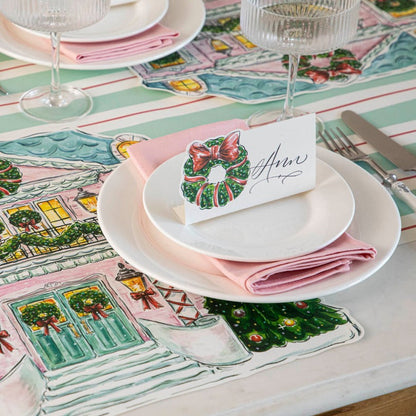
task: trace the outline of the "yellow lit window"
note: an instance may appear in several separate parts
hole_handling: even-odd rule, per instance
[[[153,69],[160,69],[173,66],[181,65],[185,63],[185,60],[181,57],[179,58],[171,61],[161,62],[151,62],[150,65],[151,65]]]
[[[192,79],[182,79],[184,80],[180,80],[170,81],[169,83],[172,87],[173,88],[178,91],[192,91],[194,92],[199,90],[202,88],[200,84],[196,81]]]
[[[43,213],[47,218],[49,222],[55,229],[58,233],[62,233],[69,225],[73,223],[72,219],[68,213],[61,204],[57,198],[49,200],[36,203]],[[86,244],[87,242],[84,237],[80,237],[78,240],[70,244],[71,247]]]
[[[256,45],[251,42],[246,38],[242,35],[236,35],[235,37],[242,45],[248,49],[251,49],[256,47]]]

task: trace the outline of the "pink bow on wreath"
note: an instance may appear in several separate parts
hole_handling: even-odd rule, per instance
[[[49,326],[51,326],[57,333],[61,332],[61,329],[54,324],[58,322],[58,321],[54,316],[51,317],[45,320],[40,320],[36,321],[36,325],[39,327],[44,327],[44,335],[49,335]]]
[[[0,333],[0,353],[3,354],[4,354],[2,347],[3,346],[8,350],[11,352],[14,349],[11,344],[3,339],[9,337],[9,333],[5,330],[1,330]]]
[[[19,227],[24,228],[26,232],[29,232],[30,230],[30,226],[34,229],[39,229],[39,228],[36,224],[35,220],[33,219],[31,219],[25,222],[21,222],[17,225],[19,225]]]
[[[237,159],[239,154],[239,139],[240,135],[239,132],[231,132],[224,140],[221,146],[215,145],[209,148],[200,142],[195,142],[190,145],[189,153],[193,160],[193,171],[196,172],[205,167],[210,160],[217,160],[219,159],[227,162],[231,162]]]
[[[142,300],[144,310],[147,310],[152,309],[151,308],[150,304],[157,308],[163,307],[152,297],[156,294],[155,293],[152,288],[149,288],[142,292],[131,292],[130,295],[134,300]]]
[[[305,73],[312,79],[315,84],[322,84],[326,82],[330,78],[342,74],[361,74],[362,71],[353,67],[344,61],[343,63],[338,64],[335,70],[310,70]]]
[[[108,316],[103,310],[103,306],[99,303],[89,306],[84,306],[83,309],[86,313],[91,313],[94,320],[100,320],[100,316],[104,318],[107,318]]]

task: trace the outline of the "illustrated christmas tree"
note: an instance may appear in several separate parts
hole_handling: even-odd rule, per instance
[[[245,346],[251,351],[260,352],[266,351],[273,347],[283,347],[289,342],[305,341],[310,338],[333,330],[338,326],[347,323],[345,316],[332,307],[325,305],[318,299],[288,303],[272,304],[254,304],[233,302],[209,298],[205,299],[205,308],[212,314],[222,315]]]

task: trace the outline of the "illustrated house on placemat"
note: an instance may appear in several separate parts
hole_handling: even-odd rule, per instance
[[[195,39],[179,51],[162,59],[134,66],[133,70],[143,79],[143,84],[149,88],[166,90],[176,94],[190,96],[214,95],[227,97],[240,102],[257,103],[283,98],[286,92],[287,74],[287,57],[258,47],[252,43],[242,34],[239,23],[239,1],[225,1],[217,1],[217,7],[207,9],[207,16],[204,27]],[[395,1],[362,1],[361,6],[359,25],[356,38],[353,42],[335,51],[311,56],[301,56],[298,72],[297,93],[304,93],[346,86],[354,82],[375,77],[387,76],[397,71],[409,70],[416,65],[415,57],[416,41],[416,8],[414,0]]]
[[[126,158],[126,148],[144,138],[125,134],[119,135],[115,139],[68,130],[32,136],[8,142],[0,142],[0,175],[2,204],[0,208],[1,233],[0,250],[0,323],[2,371],[0,383],[0,397],[26,392],[25,403],[15,411],[18,416],[23,408],[55,414],[101,409],[104,396],[118,402],[155,398],[161,389],[168,394],[182,384],[199,385],[207,382],[207,376],[218,376],[213,369],[190,357],[182,354],[180,341],[176,353],[154,338],[139,322],[144,318],[175,328],[191,324],[202,318],[201,305],[182,291],[152,281],[147,276],[126,266],[106,241],[96,220],[96,206],[99,189],[106,176]],[[234,345],[231,358],[210,355],[211,364],[229,364],[247,359],[249,355],[227,326],[229,341]],[[215,334],[218,322],[208,328]],[[96,262],[100,262],[100,274],[96,274]],[[115,376],[118,380],[117,387],[112,384]],[[136,393],[138,385],[142,395]]]
[[[343,312],[317,303],[319,311],[328,311],[332,321],[327,328],[316,328],[315,333],[287,345],[269,345],[268,354],[252,353],[263,338],[249,329],[254,322],[248,322],[242,334],[255,344],[253,351],[232,328],[234,320],[244,320],[244,307],[191,294],[152,278],[126,264],[109,245],[103,236],[95,216],[97,197],[100,187],[107,175],[125,159],[127,147],[145,138],[125,133],[113,138],[66,130],[53,133],[37,135],[0,143],[0,402],[8,404],[7,416],[48,414],[59,415],[101,415],[104,409],[119,412],[160,399],[235,377],[242,377],[267,366],[286,361],[340,344],[356,341],[362,336],[362,329]],[[296,320],[283,321],[278,324],[295,329]],[[307,306],[304,302],[294,306],[300,312]]]
[[[92,263],[115,255],[104,238],[98,225],[95,213],[99,189],[106,175],[118,165],[122,156],[114,147],[113,139],[106,137],[97,137],[78,131],[69,131],[65,130],[51,134],[42,134],[0,143],[0,158],[8,170],[0,175],[0,194],[1,198],[0,219],[0,269],[3,283],[14,281],[73,267],[86,262]],[[7,187],[12,180],[17,181],[14,188]],[[6,176],[8,172],[13,172],[13,179]]]

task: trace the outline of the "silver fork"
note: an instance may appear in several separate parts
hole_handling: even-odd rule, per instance
[[[336,152],[352,161],[362,161],[367,163],[381,179],[383,185],[390,189],[393,193],[410,207],[416,213],[416,197],[406,185],[402,182],[397,180],[396,175],[390,174],[383,168],[366,154],[356,147],[340,128],[336,128],[336,131],[332,130],[325,130],[323,135],[320,131],[319,135],[329,150]]]

